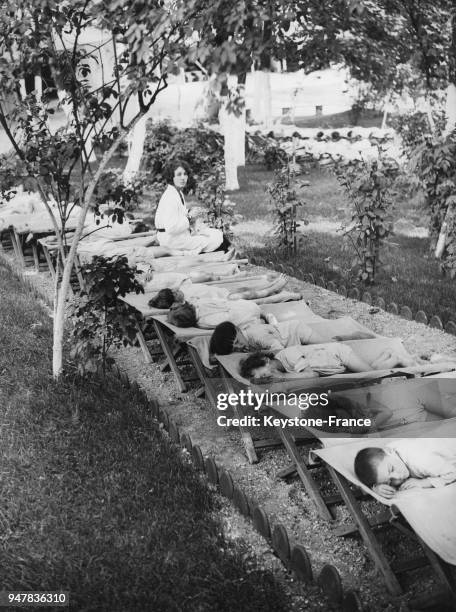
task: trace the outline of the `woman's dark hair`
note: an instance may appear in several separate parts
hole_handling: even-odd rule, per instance
[[[158,292],[156,296],[149,300],[148,305],[155,308],[162,309],[166,309],[170,308],[173,303],[175,302],[175,298],[174,294],[172,290],[168,288],[164,288]]]
[[[240,372],[241,376],[247,379],[253,378],[253,370],[265,366],[267,362],[267,360],[273,358],[272,354],[260,351],[251,354],[247,357],[241,360],[240,365]]]
[[[235,325],[229,321],[225,321],[216,326],[210,340],[209,349],[210,354],[223,355],[232,354],[234,342],[237,334],[237,329]]]
[[[188,183],[191,183],[191,171],[189,165],[184,161],[177,159],[171,159],[165,166],[162,173],[163,177],[167,184],[174,185],[173,179],[174,179],[175,172],[177,168],[182,167],[186,171],[189,178]]]
[[[178,327],[186,328],[191,327],[197,327],[197,320],[195,308],[187,302],[183,303],[177,303],[172,306],[169,311],[167,317],[168,322]]]

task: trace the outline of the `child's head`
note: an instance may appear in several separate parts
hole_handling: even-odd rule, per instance
[[[227,355],[237,351],[241,351],[248,348],[248,343],[243,333],[230,321],[225,321],[216,326],[210,340],[209,351],[211,354],[220,355]]]
[[[256,352],[241,360],[240,365],[240,372],[241,376],[248,379],[265,380],[269,379],[273,376],[272,369],[272,360],[273,356],[264,352]]]
[[[169,308],[175,301],[174,294],[172,290],[168,288],[164,288],[159,291],[153,298],[149,300],[148,305],[155,308],[161,309],[165,309]]]
[[[159,291],[148,303],[149,306],[160,309],[166,309],[171,307],[175,303],[180,303],[184,302],[184,296],[181,291],[176,289],[164,288]]]
[[[172,305],[168,313],[167,318],[168,322],[178,327],[186,328],[193,327],[197,327],[197,320],[195,308],[187,302],[182,303],[176,303]]]
[[[355,458],[354,469],[357,476],[362,483],[369,487],[380,484],[387,484],[395,487],[399,486],[411,475],[406,465],[394,450],[387,448],[383,449],[376,447],[368,447],[358,452]]]

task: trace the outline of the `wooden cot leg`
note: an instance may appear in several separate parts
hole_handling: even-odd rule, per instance
[[[321,518],[327,521],[332,521],[333,518],[320,492],[316,483],[297,448],[296,444],[290,432],[286,428],[278,427],[278,432],[287,451],[294,464],[304,486],[309,496],[314,503]]]
[[[32,246],[32,250],[35,268],[35,270],[38,274],[40,270],[39,265],[39,257],[37,245],[34,241],[31,246]]]
[[[25,260],[22,248],[21,240],[19,235],[14,228],[11,231],[12,238],[13,240],[13,244],[15,247],[15,252],[20,265],[25,268]]]
[[[254,443],[250,434],[247,429],[240,425],[238,426],[244,446],[249,462],[253,464],[258,462],[258,457],[256,453]],[[244,416],[242,413],[243,411],[237,406],[233,406],[232,408],[235,418],[240,419]]]
[[[137,333],[136,338],[139,344],[143,354],[145,362],[149,364],[153,362],[152,356],[147,346],[147,345],[140,323],[138,323],[138,329]]]
[[[49,249],[45,246],[42,246],[44,254],[52,279],[55,280],[56,273],[55,268],[50,255]]]
[[[154,328],[161,345],[166,358],[171,369],[176,379],[180,392],[185,392],[187,388],[184,382],[180,373],[171,347],[169,344],[169,340],[166,334],[163,330],[160,324],[154,319],[153,322]]]
[[[257,456],[253,440],[250,433],[247,429],[240,425],[239,424],[238,428],[240,432],[242,441],[248,458],[249,462],[253,464],[258,462],[258,456]],[[234,393],[234,390],[230,378],[222,367],[223,378],[228,392],[230,393]],[[241,411],[238,406],[232,406],[233,412],[236,418],[241,419],[242,417]]]
[[[187,345],[188,354],[193,365],[201,382],[204,387],[205,395],[209,402],[212,409],[216,411],[217,401],[217,395],[215,391],[208,380],[208,377],[204,369],[204,366],[201,361],[198,353],[196,349],[190,345]]]
[[[366,517],[363,514],[356,499],[345,478],[330,466],[325,464],[344,501],[373,560],[378,570],[382,573],[389,591],[394,595],[401,595],[402,589],[383,552],[378,541],[373,532]]]
[[[14,229],[14,235],[15,235],[19,258],[21,266],[25,268],[26,266],[25,258],[22,243],[21,236]]]

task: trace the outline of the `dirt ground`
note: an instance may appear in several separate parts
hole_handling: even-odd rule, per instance
[[[357,538],[338,538],[333,529],[340,523],[328,524],[319,518],[299,479],[282,480],[276,477],[276,472],[289,464],[285,451],[279,448],[262,453],[257,464],[250,464],[245,455],[238,430],[216,426],[216,416],[206,401],[195,393],[197,385],[187,393],[180,393],[171,374],[162,371],[159,363],[145,364],[140,348],[127,348],[115,354],[118,365],[152,397],[156,397],[169,413],[182,432],[189,433],[193,443],[200,446],[205,456],[211,455],[221,467],[229,470],[235,481],[253,501],[260,504],[270,517],[271,525],[279,522],[285,526],[293,544],[303,544],[311,557],[314,576],[318,574],[323,565],[329,563],[337,567],[343,582],[344,590],[355,589],[359,593],[366,610],[410,610],[406,600],[433,585],[428,570],[417,572],[407,595],[401,598],[394,598],[389,595],[381,577],[376,571],[363,543]],[[292,278],[289,283],[293,289],[300,291],[316,313],[329,318],[349,315],[379,334],[401,337],[410,353],[428,357],[435,352],[456,359],[456,337],[418,323],[401,318],[321,288]],[[240,538],[247,543],[252,557],[262,566],[271,570],[284,585],[292,602],[290,610],[338,610],[326,601],[318,587],[300,584],[283,566],[268,543],[253,529],[252,524],[236,511],[230,503],[220,496],[221,510],[219,515],[226,535],[233,540]],[[52,296],[52,286],[47,275],[27,272],[29,281]],[[391,550],[411,554],[411,549],[407,543],[395,539]],[[329,486],[327,477],[322,473],[316,477],[326,490]],[[338,520],[347,522],[346,512],[338,509]],[[183,449],[183,458],[189,454]],[[252,267],[255,272],[264,270]]]

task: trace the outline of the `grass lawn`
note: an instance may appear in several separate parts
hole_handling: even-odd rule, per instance
[[[390,245],[386,248],[383,259],[387,268],[380,272],[375,285],[366,287],[356,279],[356,273],[350,269],[353,256],[344,249],[342,237],[316,232],[308,232],[298,256],[290,258],[284,257],[271,247],[250,247],[243,243],[243,250],[247,255],[264,257],[270,264],[281,263],[292,267],[294,276],[301,279],[304,274],[311,273],[316,277],[322,276],[328,281],[332,280],[338,285],[343,284],[348,288],[356,286],[362,291],[369,290],[372,296],[383,298],[387,304],[394,301],[398,306],[408,305],[414,314],[419,310],[424,310],[429,318],[436,313],[445,325],[448,320],[456,320],[456,287],[454,281],[440,275],[436,261],[429,256],[427,239],[397,236],[392,239],[397,246]]]
[[[294,258],[284,257],[275,249],[268,238],[264,239],[265,247],[252,246],[253,241],[257,243],[262,240],[258,235],[244,234],[240,240],[240,246],[247,255],[261,256],[274,263],[283,263],[292,267],[294,275],[298,277],[311,272],[315,277],[322,276],[327,280],[332,280],[348,287],[357,286],[361,293],[367,289],[374,295],[383,297],[387,303],[392,302],[410,307],[414,313],[420,309],[424,310],[429,317],[438,313],[444,324],[449,320],[456,320],[456,283],[449,278],[441,275],[438,264],[429,251],[429,239],[412,237],[399,234],[391,236],[383,252],[383,262],[387,265],[380,272],[375,285],[366,287],[356,279],[356,272],[351,269],[354,252],[345,250],[342,236],[307,230],[303,227],[305,237],[298,255]],[[343,192],[329,170],[310,168],[304,177],[312,184],[299,190],[306,203],[301,216],[311,221],[316,220],[340,223],[347,218],[349,205]],[[241,191],[229,195],[237,203],[236,210],[246,221],[263,220],[271,221],[266,184],[272,180],[273,174],[259,166],[249,166],[241,176]],[[426,216],[418,197],[398,203],[394,213],[396,222],[408,226],[426,226]]]
[[[10,270],[0,260],[0,375],[2,470],[0,581],[5,590],[70,590],[71,610],[135,610],[178,611],[286,610],[288,602],[283,590],[271,574],[261,569],[242,547],[229,544],[221,534],[221,527],[214,517],[218,502],[190,466],[182,462],[179,449],[168,444],[156,430],[148,408],[138,394],[124,389],[117,379],[84,381],[69,372],[57,383],[50,377],[52,328],[50,319]]]

